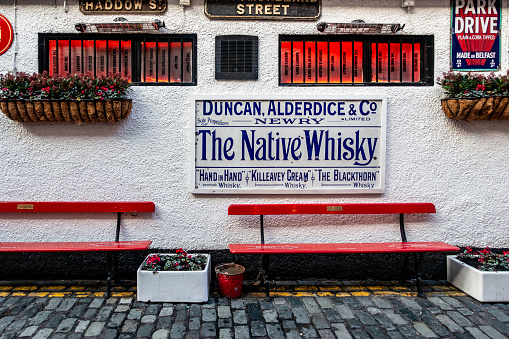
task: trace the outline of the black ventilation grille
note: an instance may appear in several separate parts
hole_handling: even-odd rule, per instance
[[[216,36],[216,42],[215,79],[254,80],[258,79],[258,37],[254,36],[246,36],[237,35],[233,36]]]

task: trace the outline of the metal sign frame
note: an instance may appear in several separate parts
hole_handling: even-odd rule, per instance
[[[385,188],[386,126],[387,96],[315,96],[307,95],[302,97],[288,96],[197,96],[192,98],[192,109],[194,113],[194,126],[192,130],[193,154],[191,189],[192,193],[227,194],[382,194]],[[325,140],[329,140],[329,146],[325,147]]]
[[[134,14],[147,13],[158,14],[166,12],[167,8],[167,0],[79,0],[79,7],[81,12],[86,15],[103,14]],[[89,7],[95,8],[92,10],[88,10]]]
[[[308,2],[282,2],[279,0],[255,0],[247,3],[242,0],[205,0],[204,12],[206,16],[212,19],[263,20],[317,20],[321,15],[321,0],[312,0]]]

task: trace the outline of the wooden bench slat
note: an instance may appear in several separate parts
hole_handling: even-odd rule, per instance
[[[403,253],[426,252],[440,252],[459,251],[459,248],[443,242],[394,242],[390,243],[308,243],[286,244],[230,244],[229,246],[231,253],[244,254],[259,254],[310,253],[379,253]]]
[[[30,201],[20,202],[5,201],[0,203],[0,212],[26,212],[30,213],[41,212],[94,212],[98,213],[103,212],[155,212],[155,204],[152,202],[60,202],[56,201],[50,202],[32,202]]]
[[[0,242],[0,252],[76,252],[91,251],[89,252],[98,251],[114,251],[137,250],[146,250],[153,241],[105,241],[103,242]]]
[[[233,204],[228,207],[228,215],[276,215],[299,214],[393,214],[426,213],[436,213],[436,209],[433,203],[371,203],[349,204],[344,204],[254,204]]]

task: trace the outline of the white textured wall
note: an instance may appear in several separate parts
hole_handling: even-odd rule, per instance
[[[192,6],[181,10],[175,0],[169,0],[168,12],[156,17],[166,22],[168,32],[198,34],[198,87],[133,87],[134,108],[128,119],[114,125],[101,124],[17,123],[0,115],[0,200],[12,201],[25,200],[99,201],[103,200],[154,201],[157,211],[151,216],[128,216],[124,223],[122,240],[152,239],[156,248],[222,249],[232,242],[250,242],[258,239],[257,217],[227,216],[227,206],[232,203],[402,202],[434,202],[438,214],[427,217],[413,215],[407,218],[409,241],[444,241],[458,245],[509,247],[508,151],[509,137],[509,122],[455,122],[445,117],[440,108],[441,87],[278,87],[278,34],[318,34],[315,25],[319,21],[344,22],[360,19],[370,22],[403,23],[407,34],[430,34],[435,36],[435,78],[449,68],[450,32],[450,0],[418,1],[411,14],[399,7],[401,0],[323,0],[322,17],[316,22],[226,21],[207,19],[203,13],[203,0],[191,0]],[[192,195],[189,189],[192,178],[193,116],[191,95],[226,94],[235,95],[365,95],[386,95],[388,99],[386,189],[383,195],[277,195]],[[398,239],[397,216],[267,217],[266,223],[281,226],[267,230],[267,241],[325,242],[340,241],[386,241]],[[0,59],[0,73],[13,69],[14,53],[18,51],[16,68],[20,71],[33,72],[38,71],[37,32],[75,32],[74,23],[110,21],[116,16],[85,16],[78,10],[78,0],[67,1],[68,13],[64,12],[63,1],[43,0],[18,0],[17,23],[18,40]],[[106,214],[101,216],[51,214],[32,217],[10,214],[0,216],[0,241],[101,240],[113,237],[114,216]],[[223,34],[258,34],[260,41],[259,81],[215,81],[214,76],[214,37]],[[506,73],[508,61],[508,11],[504,0],[502,18],[502,71]],[[14,24],[14,1],[0,0],[0,11]],[[152,20],[155,16],[128,16],[129,20]]]

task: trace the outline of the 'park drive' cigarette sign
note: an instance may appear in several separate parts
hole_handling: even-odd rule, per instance
[[[452,70],[467,71],[477,70],[480,71],[495,71],[499,69],[500,63],[500,36],[501,14],[501,0],[452,0],[452,42],[451,46]]]
[[[385,164],[385,141],[386,97],[289,98],[256,98],[200,97],[194,99],[195,121],[194,138],[195,144],[194,193],[243,193],[281,194],[382,193],[384,188]]]

